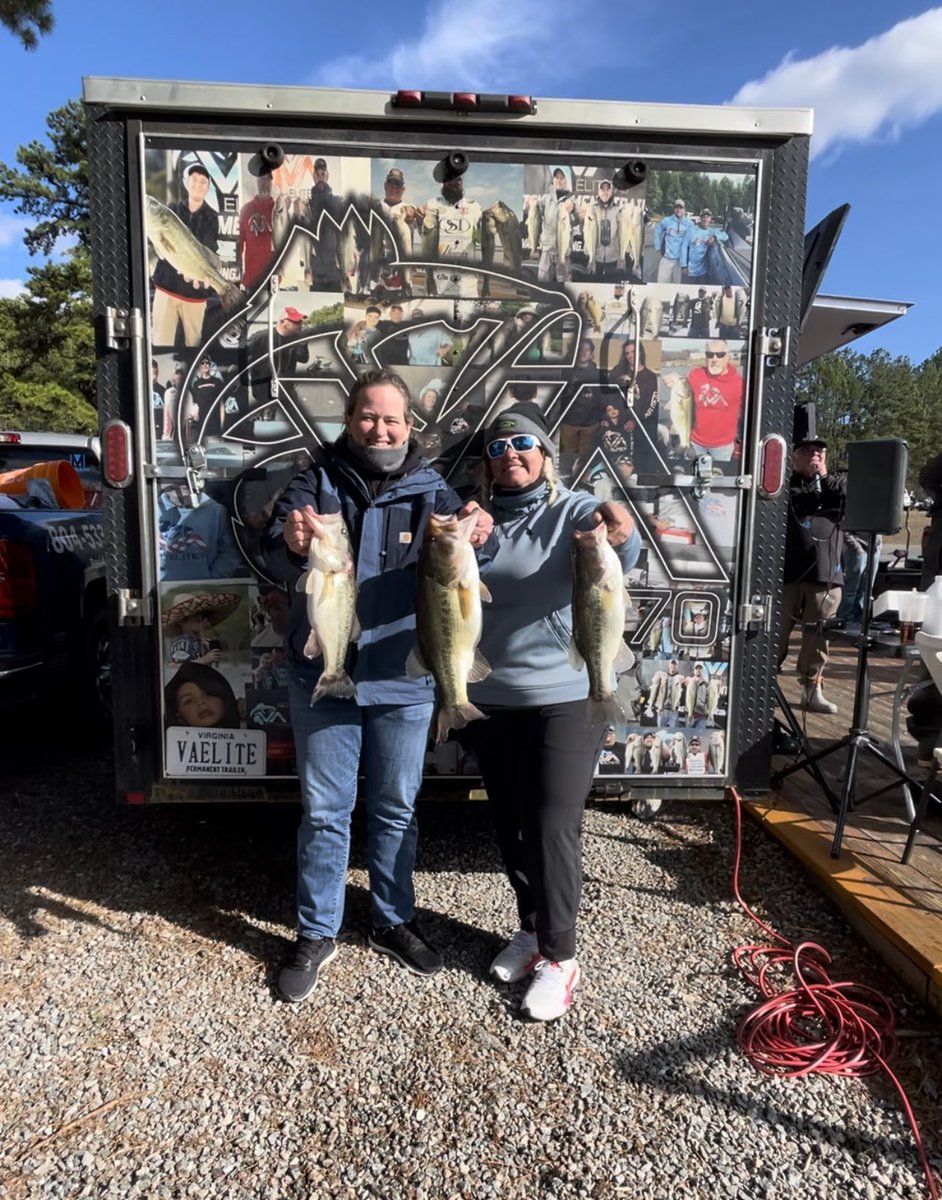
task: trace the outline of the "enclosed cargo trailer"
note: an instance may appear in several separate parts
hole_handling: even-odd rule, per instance
[[[460,492],[472,489],[482,428],[515,399],[532,398],[546,415],[566,485],[626,504],[642,533],[643,554],[625,581],[632,601],[624,633],[634,661],[617,679],[624,719],[609,730],[597,773],[598,790],[639,799],[718,797],[731,782],[747,793],[768,787],[775,623],[784,545],[783,497],[801,302],[804,208],[810,112],[570,101],[456,93],[386,93],[88,78],[86,85],[94,286],[107,488],[105,508],[118,790],[129,802],[278,798],[297,787],[281,640],[287,596],[266,574],[257,544],[270,506],[312,447],[341,433],[344,396],[358,373],[371,366],[392,366],[411,387],[424,451]],[[192,658],[211,668],[218,685],[213,723],[185,726],[174,713],[174,677]],[[427,780],[475,785],[475,764],[452,742],[428,749]]]

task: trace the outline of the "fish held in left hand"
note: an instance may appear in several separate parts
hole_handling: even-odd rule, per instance
[[[587,531],[574,531],[572,537],[573,579],[573,639],[570,651],[570,661],[577,670],[585,665],[589,678],[589,694],[586,711],[586,723],[613,725],[626,719],[611,687],[614,671],[631,669],[635,658],[623,638],[628,600],[621,563],[607,539],[607,530],[604,522]]]
[[[445,741],[451,729],[460,729],[473,720],[486,718],[467,698],[467,683],[481,681],[490,673],[491,667],[477,648],[482,628],[482,601],[491,601],[490,593],[480,580],[477,563],[470,539],[477,521],[477,514],[473,512],[464,518],[431,515],[418,562],[417,645],[409,655],[405,670],[412,679],[431,674],[437,686],[438,706],[436,724],[436,741]]]

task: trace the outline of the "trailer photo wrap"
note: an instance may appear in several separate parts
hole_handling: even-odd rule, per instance
[[[622,717],[608,728],[597,771],[600,776],[722,780],[727,771],[726,731],[734,669],[732,604],[742,516],[742,490],[758,163],[648,160],[647,178],[628,187],[618,161],[474,155],[462,173],[443,172],[440,158],[409,152],[375,155],[331,141],[290,149],[279,166],[265,169],[256,150],[151,135],[142,139],[141,235],[148,252],[146,311],[150,373],[150,457],[156,465],[152,502],[157,563],[165,776],[202,779],[283,778],[296,773],[288,700],[289,671],[283,641],[290,596],[266,573],[259,540],[274,503],[316,446],[334,441],[343,430],[345,396],[359,372],[389,366],[406,381],[415,406],[415,440],[461,497],[478,496],[483,431],[507,406],[531,400],[545,415],[563,484],[627,506],[642,536],[642,554],[624,581],[629,596],[616,694]],[[428,749],[429,774],[473,777],[477,766],[454,740]]]

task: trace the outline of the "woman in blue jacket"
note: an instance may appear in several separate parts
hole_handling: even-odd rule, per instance
[[[486,431],[483,464],[495,526],[482,573],[493,600],[485,607],[481,651],[493,669],[485,680],[469,687],[469,697],[491,720],[469,723],[461,737],[475,750],[490,803],[505,868],[517,901],[520,928],[491,964],[491,974],[506,983],[534,975],[521,1009],[534,1020],[551,1020],[565,1014],[580,976],[575,931],[581,888],[581,831],[584,806],[605,732],[605,725],[586,725],[587,674],[569,663],[572,622],[571,534],[603,523],[626,573],[637,560],[641,542],[629,512],[611,501],[600,504],[590,493],[569,491],[555,482],[554,449],[538,406],[524,402],[503,412]]]
[[[416,563],[430,513],[466,513],[479,505],[464,505],[411,441],[413,418],[409,391],[399,375],[383,369],[362,374],[347,398],[344,433],[333,445],[315,450],[311,465],[294,478],[276,504],[262,540],[262,552],[271,573],[288,583],[291,605],[285,645],[291,666],[290,699],[303,809],[298,838],[298,940],[293,955],[280,972],[277,991],[284,1001],[302,1001],[316,986],[319,971],[336,953],[335,940],[342,921],[352,811],[356,800],[358,767],[363,767],[367,816],[367,858],[372,899],[371,946],[415,973],[429,976],[441,969],[442,959],[415,928],[413,875],[416,847],[415,797],[419,788],[433,702],[432,678],[408,679],[404,667],[415,639]],[[357,614],[362,633],[345,664],[357,690],[352,700],[328,695],[311,704],[312,693],[323,659],[305,660],[303,650],[310,631],[304,595],[293,587],[307,564],[308,549],[320,528],[316,514],[342,513],[351,537],[356,567]],[[474,542],[482,545],[493,522],[481,509]]]

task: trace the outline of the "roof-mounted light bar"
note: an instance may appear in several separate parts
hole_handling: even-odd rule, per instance
[[[399,90],[391,96],[391,105],[395,108],[419,108],[443,111],[475,111],[493,113],[503,112],[515,115],[534,115],[537,109],[536,102],[531,96],[491,94],[468,92],[446,92],[407,90]]]

